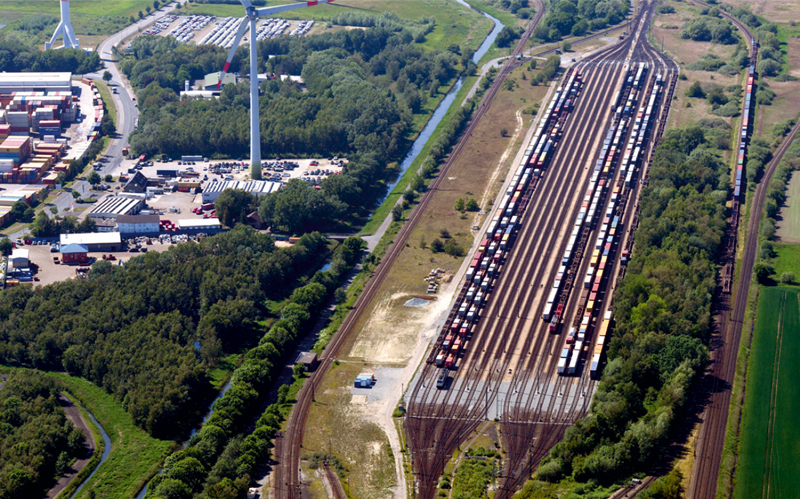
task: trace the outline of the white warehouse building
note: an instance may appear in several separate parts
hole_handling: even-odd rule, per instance
[[[72,80],[72,73],[68,72],[30,72],[8,73],[4,72],[0,74],[0,94],[10,94],[16,92],[25,92],[34,91],[51,92],[58,91],[71,92]]]
[[[249,181],[232,181],[210,182],[205,182],[203,186],[202,199],[203,203],[213,203],[225,189],[239,189],[250,193],[256,196],[265,194],[279,190],[282,184],[279,182],[275,182],[260,180],[251,180]]]
[[[121,235],[137,235],[158,234],[160,230],[160,217],[157,215],[119,215],[116,219],[117,229]]]

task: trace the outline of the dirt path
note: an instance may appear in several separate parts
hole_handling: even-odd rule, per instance
[[[96,449],[96,443],[86,421],[78,408],[62,393],[59,398],[60,403],[64,409],[67,417],[75,427],[79,428],[83,433],[86,440],[86,452],[83,458],[79,459],[73,463],[69,471],[58,480],[55,486],[48,491],[45,499],[52,499],[59,495],[62,490],[68,485],[87,464]]]

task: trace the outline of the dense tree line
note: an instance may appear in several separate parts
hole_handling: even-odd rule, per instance
[[[155,477],[149,484],[147,497],[170,499],[241,497],[249,485],[253,471],[270,456],[269,446],[282,421],[279,406],[287,400],[288,384],[280,387],[278,403],[269,406],[257,420],[253,432],[243,434],[256,415],[265,395],[271,388],[296,343],[313,325],[324,306],[361,256],[363,242],[354,236],[346,240],[335,252],[330,270],[317,272],[307,285],[295,289],[281,313],[281,317],[260,340],[258,345],[246,354],[242,363],[234,372],[230,387],[214,405],[214,413],[184,449],[170,456],[165,462],[164,473]],[[227,312],[220,311],[220,317],[228,316]]]
[[[430,33],[435,27],[436,22],[435,18],[424,16],[419,21],[413,21],[405,19],[401,19],[398,15],[392,12],[384,12],[379,15],[375,15],[367,12],[349,11],[340,12],[330,18],[329,22],[335,25],[369,27],[380,27],[389,28],[397,30],[406,29],[413,35],[413,39],[419,43],[423,42],[426,35]]]
[[[0,499],[23,499],[42,496],[67,469],[74,458],[82,457],[85,451],[83,433],[70,422],[58,401],[60,386],[50,377],[34,371],[20,370],[12,373],[0,391]]]
[[[772,259],[777,255],[774,248],[773,243],[776,239],[777,223],[776,219],[787,198],[786,191],[790,179],[794,171],[800,169],[800,142],[796,138],[792,145],[788,148],[768,185],[764,207],[765,216],[761,224],[759,236],[760,246],[757,263],[754,268],[754,275],[760,284],[773,284],[775,279],[783,284],[796,283],[797,275],[790,271],[785,272],[780,275],[775,275]],[[788,129],[793,125],[793,120],[782,125]],[[763,173],[763,166],[756,176],[760,178]],[[777,134],[781,139],[788,131]],[[748,168],[750,164],[748,160]]]
[[[529,0],[484,0],[484,3],[494,6],[503,10],[506,10],[515,15],[521,19],[527,19],[532,18],[535,13],[535,9],[531,8]]]
[[[545,42],[557,41],[566,36],[582,36],[588,32],[602,29],[610,25],[614,25],[623,21],[630,8],[630,3],[626,0],[560,0],[553,3],[545,18],[533,32],[533,38]]]
[[[410,32],[379,27],[366,30],[346,31],[305,38],[286,37],[259,42],[259,53],[276,55],[266,63],[266,71],[284,74],[303,74],[307,93],[292,82],[268,81],[261,85],[260,111],[262,151],[265,156],[281,155],[316,156],[376,153],[386,162],[396,158],[402,151],[412,112],[419,109],[429,95],[455,76],[458,58],[450,52],[425,51],[414,44]],[[244,84],[225,86],[220,99],[211,101],[179,100],[177,94],[186,79],[193,80],[221,68],[225,58],[224,50],[218,47],[181,45],[168,37],[140,37],[133,42],[131,51],[119,65],[137,88],[141,111],[140,125],[130,141],[137,154],[167,153],[174,156],[183,153],[237,157],[246,155],[249,145],[249,86]],[[246,51],[242,48],[234,59],[231,71],[236,71],[245,61]]]
[[[711,331],[711,302],[715,287],[716,265],[725,228],[725,207],[730,181],[727,166],[706,147],[703,128],[691,127],[686,129],[669,131],[657,149],[648,184],[642,191],[640,220],[633,257],[615,295],[615,326],[608,352],[608,362],[592,403],[591,414],[568,429],[563,441],[554,447],[537,472],[539,479],[554,481],[569,475],[581,482],[592,480],[602,484],[609,484],[653,463],[669,436],[673,423],[686,401],[693,381],[707,359],[707,344]]]
[[[65,49],[42,51],[0,34],[0,72],[71,72],[80,74],[89,73],[100,69],[102,65],[98,53],[94,51],[88,52],[78,49],[63,48]]]
[[[131,260],[122,268],[104,260],[93,264],[88,280],[69,280],[35,289],[25,285],[0,294],[0,363],[68,372],[96,383],[120,400],[137,425],[160,438],[180,438],[194,425],[213,393],[208,372],[220,356],[257,341],[258,331],[254,321],[267,316],[266,300],[281,299],[300,283],[308,270],[320,265],[327,254],[325,238],[317,234],[307,235],[291,248],[276,248],[271,236],[258,233],[247,227],[240,227],[223,234],[171,247],[164,253],[151,252]]]
[[[681,38],[723,44],[734,44],[738,42],[738,36],[731,22],[726,19],[719,18],[718,15],[701,16],[685,22],[681,30]]]

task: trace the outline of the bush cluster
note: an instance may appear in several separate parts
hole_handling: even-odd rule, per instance
[[[579,482],[593,481],[608,484],[645,468],[658,458],[662,446],[668,442],[670,429],[686,401],[693,381],[707,359],[707,344],[711,331],[711,300],[715,289],[716,260],[720,255],[725,226],[725,205],[730,182],[726,165],[704,147],[705,137],[702,128],[692,127],[682,130],[671,130],[658,147],[650,175],[650,182],[641,195],[641,221],[636,233],[637,244],[625,277],[615,293],[615,329],[608,351],[608,362],[592,403],[591,414],[567,430],[564,440],[555,445],[536,473],[541,480],[556,481],[569,474]]]
[[[255,428],[249,435],[244,433],[256,414],[266,394],[272,387],[296,343],[314,323],[327,302],[361,256],[363,240],[351,236],[335,251],[330,270],[317,272],[308,284],[295,289],[281,313],[281,317],[260,340],[258,345],[246,354],[242,363],[233,373],[230,387],[213,406],[214,412],[201,431],[193,436],[187,447],[169,457],[164,465],[164,473],[155,477],[149,484],[147,497],[191,498],[193,494],[203,492],[209,497],[221,497],[221,493],[243,494],[248,486],[255,467],[269,458],[269,446],[282,421],[280,406],[287,401],[288,385],[280,386],[278,402],[269,406],[256,421]],[[303,236],[302,241],[313,236]],[[181,491],[172,496],[174,490]]]

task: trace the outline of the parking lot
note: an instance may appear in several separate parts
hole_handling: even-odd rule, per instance
[[[33,282],[34,286],[44,285],[76,277],[78,268],[86,269],[90,265],[74,265],[56,264],[53,257],[58,257],[60,262],[61,253],[57,252],[51,252],[50,244],[20,246],[29,250],[29,258],[32,268],[39,268],[35,276],[39,280]],[[154,238],[138,238],[138,244],[132,244],[128,247],[136,246],[135,251],[97,252],[90,252],[89,257],[98,260],[109,259],[113,265],[119,265],[120,261],[125,262],[131,258],[141,255],[148,251],[165,252],[173,243],[173,238],[176,243],[193,239],[193,236],[163,234]],[[145,240],[150,239],[150,244]]]
[[[203,15],[194,15],[192,16],[167,16],[142,33],[163,36],[172,36],[182,43],[211,44],[219,45],[229,49],[241,21],[240,18],[216,17]],[[316,24],[312,21],[287,20],[278,18],[267,18],[257,22],[257,40],[272,38],[283,35],[296,36],[305,36]],[[249,31],[246,31],[241,43],[249,43]]]
[[[292,178],[300,178],[315,184],[328,176],[341,173],[346,160],[342,159],[283,159],[279,161],[275,159],[262,161],[262,177],[266,180],[285,182]],[[250,170],[248,161],[214,160],[207,162],[192,162],[187,165],[182,162],[175,160],[163,163],[153,160],[151,165],[142,167],[139,171],[148,178],[159,178],[158,170],[178,170],[178,172],[189,172],[198,173],[201,181],[237,180],[250,180]],[[112,173],[115,177],[121,175],[130,175],[129,170],[135,169],[138,160],[126,160]],[[287,170],[284,166],[286,162],[297,164],[295,168]]]

